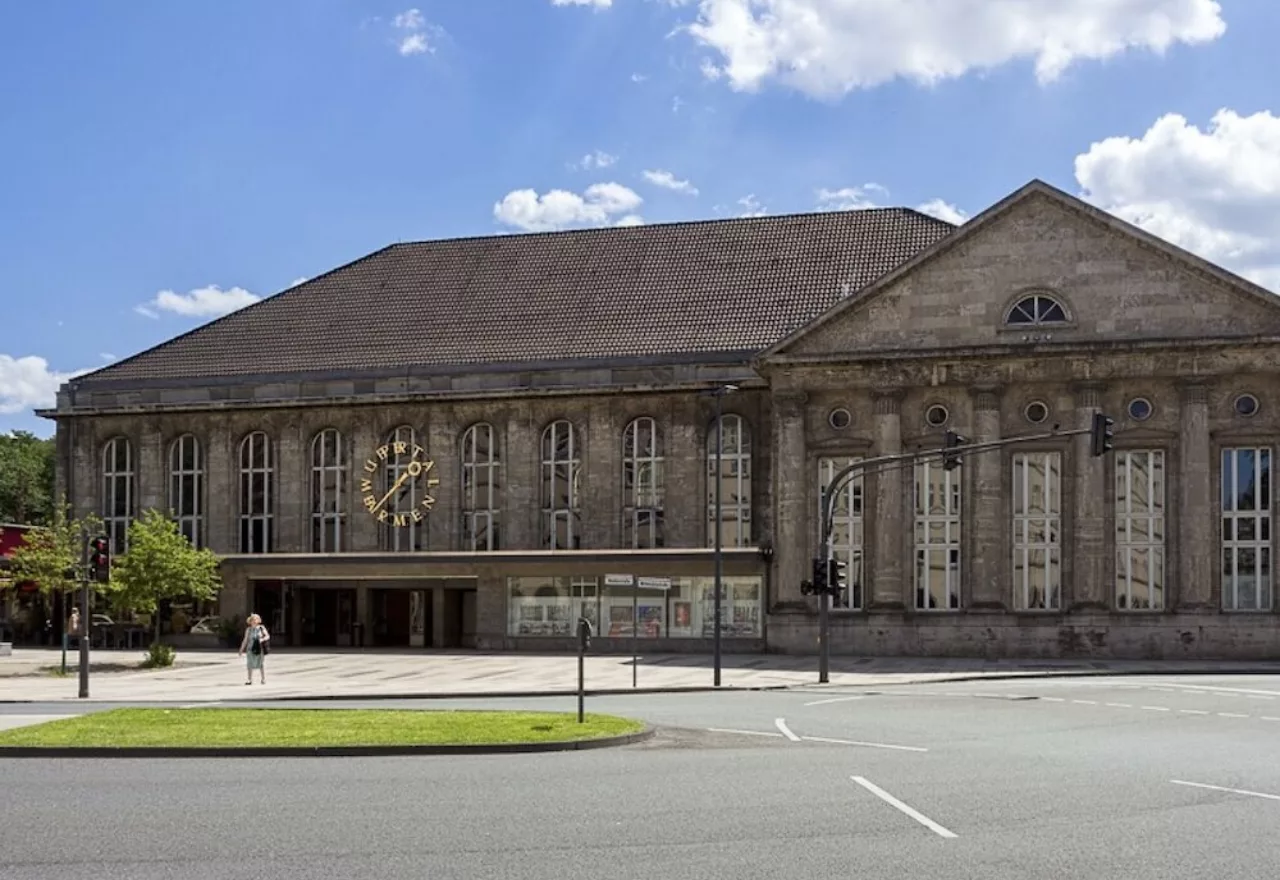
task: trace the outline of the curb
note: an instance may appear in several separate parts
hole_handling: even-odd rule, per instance
[[[622,746],[644,741],[654,736],[655,728],[648,726],[635,733],[589,739],[527,743],[503,743],[472,745],[401,745],[215,747],[70,747],[0,746],[0,758],[171,758],[324,757],[455,756],[460,755],[540,753],[588,750]]]
[[[1143,670],[1125,671],[1103,670],[1068,670],[1045,672],[962,674],[943,678],[894,682],[878,681],[864,684],[836,682],[789,685],[787,689],[809,689],[887,687],[915,687],[967,682],[1111,677],[1142,677],[1193,676],[1197,677],[1241,675],[1280,675],[1280,668],[1245,668],[1237,670],[1213,670],[1200,668],[1174,671],[1164,670]]]

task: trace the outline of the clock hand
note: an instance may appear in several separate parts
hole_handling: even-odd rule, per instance
[[[369,508],[369,512],[372,513],[382,506],[390,497],[398,491],[410,474],[410,470],[405,470],[399,477],[387,493],[373,506]]]

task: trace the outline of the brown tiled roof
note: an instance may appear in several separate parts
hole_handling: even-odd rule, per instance
[[[393,245],[80,379],[77,383],[215,378],[239,375],[443,367],[538,361],[702,355],[761,350],[954,230],[953,225],[905,208],[874,209],[431,241]]]

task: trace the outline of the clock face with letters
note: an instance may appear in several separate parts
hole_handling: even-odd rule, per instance
[[[424,512],[432,509],[435,499],[430,491],[441,483],[432,473],[434,462],[426,458],[424,448],[419,445],[401,441],[393,441],[377,448],[373,456],[366,460],[360,480],[360,490],[364,509],[380,522],[395,527],[407,527],[424,519]],[[383,481],[377,479],[378,473],[386,473],[387,479]]]

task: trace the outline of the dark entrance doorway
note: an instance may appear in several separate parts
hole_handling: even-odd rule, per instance
[[[352,645],[353,627],[355,620],[355,589],[300,588],[299,592],[302,618],[302,642],[303,646],[344,647]]]
[[[432,643],[433,590],[384,588],[370,590],[370,612],[374,645],[386,647],[430,647]]]

